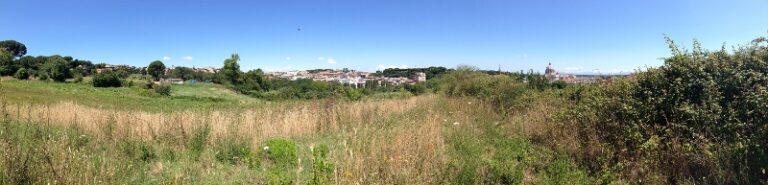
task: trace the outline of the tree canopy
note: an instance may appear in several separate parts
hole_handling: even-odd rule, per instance
[[[230,58],[226,59],[225,58],[224,65],[221,70],[222,78],[223,76],[223,81],[232,84],[237,84],[238,81],[242,72],[238,63],[237,63],[240,59],[239,55],[237,54],[232,54]]]
[[[26,55],[27,51],[27,49],[25,45],[21,43],[14,40],[3,40],[5,41],[0,41],[0,48],[3,48],[12,53],[12,55],[16,57],[20,57]]]
[[[51,56],[53,57],[49,57],[45,64],[43,65],[42,69],[43,73],[47,75],[48,77],[57,82],[63,82],[68,78],[70,77],[70,70],[68,66],[67,62],[63,57],[57,56]]]
[[[149,65],[147,68],[147,73],[152,76],[155,80],[159,80],[164,74],[165,76],[165,66],[161,61],[157,60],[149,64]]]

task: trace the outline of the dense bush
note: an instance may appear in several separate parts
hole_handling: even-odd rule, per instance
[[[295,170],[298,164],[298,153],[296,143],[290,140],[282,139],[272,139],[267,141],[264,149],[267,161],[270,161],[268,173],[268,184],[293,184],[293,180],[296,176]]]
[[[768,165],[768,80],[768,50],[765,39],[758,39],[749,45],[741,47],[731,53],[723,50],[711,52],[702,50],[696,41],[692,52],[682,51],[672,41],[668,40],[673,56],[666,58],[663,66],[620,80],[571,92],[569,96],[575,106],[566,113],[563,120],[570,122],[577,128],[584,152],[580,155],[583,163],[596,173],[607,168],[618,167],[624,169],[624,178],[675,184],[685,182],[712,184],[755,184],[768,182],[768,176],[764,173]]]
[[[509,76],[503,75],[490,75],[482,73],[471,67],[459,67],[457,70],[450,72],[438,79],[441,85],[438,87],[439,91],[451,96],[468,97],[474,97],[491,102],[491,104],[495,105],[502,113],[519,106],[520,101],[516,100],[525,93],[528,89],[526,85]]]
[[[62,57],[58,56],[52,56],[54,57],[49,57],[46,62],[41,68],[42,73],[43,73],[49,78],[57,82],[63,82],[68,78],[70,77],[70,70],[66,60]]]
[[[14,75],[14,78],[21,79],[21,80],[25,80],[29,78],[29,75],[30,77],[28,70],[24,68],[20,68]]]
[[[334,170],[334,166],[332,162],[328,158],[329,148],[325,145],[320,145],[312,150],[312,173],[309,180],[307,184],[314,185],[319,185],[332,184],[333,180]]]
[[[104,72],[94,75],[92,83],[94,87],[120,87],[122,86],[122,82],[118,75],[116,73],[109,71],[104,71]]]
[[[163,96],[170,96],[172,90],[171,85],[164,84],[160,84],[158,85],[154,85],[153,88],[155,92],[156,93]]]

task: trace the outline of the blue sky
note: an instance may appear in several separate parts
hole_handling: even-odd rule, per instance
[[[663,63],[659,58],[669,54],[662,35],[666,34],[689,47],[693,38],[700,39],[705,48],[718,49],[724,42],[730,45],[743,44],[759,36],[768,36],[768,0],[723,1],[703,0],[647,0],[641,1],[619,0],[562,1],[466,0],[461,1],[445,0],[318,0],[308,1],[286,0],[245,1],[165,0],[22,0],[0,0],[4,8],[0,13],[0,40],[13,39],[26,44],[30,55],[69,55],[98,62],[144,66],[155,60],[165,60],[166,65],[200,66],[221,66],[224,59],[233,53],[240,53],[242,69],[289,70],[323,68],[348,68],[369,71],[391,66],[406,66],[410,67],[472,65],[485,69],[497,69],[500,64],[504,71],[533,70],[542,71],[549,61],[559,70],[572,73],[585,73],[597,70],[603,73],[626,72],[645,66],[658,66]]]

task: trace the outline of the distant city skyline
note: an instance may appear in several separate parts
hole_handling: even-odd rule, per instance
[[[555,0],[524,2],[500,0],[474,1],[433,0],[415,1],[396,0],[392,1],[344,0],[312,1],[289,0],[283,1],[240,1],[174,0],[164,1],[32,0],[22,1],[0,0],[8,8],[0,12],[0,40],[13,39],[28,45],[28,55],[65,55],[100,63],[146,66],[152,61],[161,60],[168,66],[220,67],[229,54],[238,53],[242,60],[240,64],[243,70],[260,68],[266,71],[283,71],[325,68],[337,69],[346,68],[371,72],[390,67],[415,67],[473,65],[485,70],[497,70],[500,64],[503,71],[534,70],[541,73],[549,62],[561,73],[579,74],[631,72],[636,69],[660,66],[669,52],[662,35],[667,35],[688,49],[693,39],[698,39],[706,49],[719,49],[724,42],[728,48],[768,34],[768,14],[764,13],[768,0],[718,1],[714,0],[648,1],[565,1]]]

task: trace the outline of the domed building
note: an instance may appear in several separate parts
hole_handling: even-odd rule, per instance
[[[575,75],[569,74],[562,75],[556,71],[553,67],[551,63],[549,63],[545,70],[544,76],[550,81],[564,80],[567,81],[573,81],[576,79]]]
[[[553,67],[551,63],[549,63],[545,70],[545,74],[544,72],[545,77],[551,81],[554,81],[559,79],[559,75]]]

